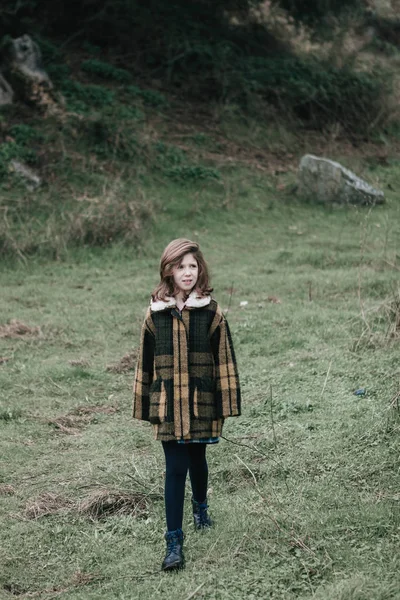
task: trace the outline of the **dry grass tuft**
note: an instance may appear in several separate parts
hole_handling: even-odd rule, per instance
[[[52,425],[63,433],[70,435],[78,435],[81,429],[91,421],[90,416],[81,416],[65,415],[53,419],[49,419],[48,423]]]
[[[24,514],[25,518],[33,520],[43,517],[62,512],[70,511],[74,506],[74,501],[52,493],[47,492],[40,495],[36,500],[28,502],[25,508]]]
[[[113,414],[119,411],[118,406],[100,405],[84,405],[75,408],[70,414],[81,415],[89,415],[97,413],[109,414]]]
[[[381,309],[385,315],[388,325],[387,338],[396,338],[400,337],[400,287],[393,295],[393,297],[387,302],[382,305]]]
[[[84,586],[96,581],[103,579],[103,577],[99,574],[89,573],[85,573],[78,571],[73,574],[70,585],[63,587],[54,586],[33,592],[27,592],[18,586],[11,584],[7,584],[3,586],[6,591],[15,596],[22,598],[34,598],[41,597],[45,594],[52,598],[56,597],[69,591],[73,588]]]
[[[42,333],[40,327],[36,326],[31,327],[21,321],[16,319],[12,319],[8,324],[0,325],[0,338],[21,338],[27,336],[31,337],[40,336]]]
[[[74,360],[70,360],[68,361],[70,365],[76,367],[80,367],[85,368],[90,367],[90,363],[87,359],[83,358],[81,358]]]
[[[0,496],[14,495],[16,492],[15,488],[13,486],[6,484],[0,484]]]
[[[92,573],[85,573],[81,571],[78,570],[73,576],[71,582],[71,583],[74,587],[87,585],[88,584],[94,581],[97,581],[102,578],[102,576],[98,574]]]
[[[381,346],[385,346],[400,338],[400,287],[391,296],[372,309],[367,312],[361,307],[361,316],[363,328],[360,336],[354,346],[355,351],[363,347],[368,347],[372,348]],[[376,322],[381,326],[377,330]]]
[[[115,373],[125,373],[134,370],[135,368],[138,356],[138,350],[135,350],[126,354],[121,358],[119,362],[111,364],[106,367],[107,371]]]
[[[400,411],[400,387],[396,393],[395,393],[391,399],[390,403],[390,407],[397,410],[398,411]]]
[[[42,493],[37,499],[28,501],[23,514],[26,519],[34,520],[51,515],[62,513],[73,513],[86,516],[94,520],[101,520],[114,515],[118,516],[127,515],[139,517],[146,517],[148,514],[151,498],[157,496],[154,494],[148,494],[141,492],[129,492],[116,490],[102,489],[97,489],[90,494],[86,499],[74,501],[74,500],[49,492]]]
[[[91,518],[100,520],[113,515],[122,515],[147,516],[149,508],[149,496],[141,492],[125,492],[103,489],[94,492],[85,500],[80,503],[79,512]]]
[[[47,420],[47,423],[51,424],[58,430],[68,435],[79,435],[82,429],[83,428],[91,423],[96,413],[109,414],[115,414],[118,410],[118,406],[100,405],[83,405],[77,407],[67,414]]]

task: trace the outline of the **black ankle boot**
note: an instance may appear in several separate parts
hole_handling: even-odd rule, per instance
[[[207,512],[208,508],[207,501],[201,502],[195,501],[192,497],[193,516],[195,528],[197,530],[202,530],[210,528],[213,524],[213,523],[209,516]]]
[[[184,567],[183,543],[184,535],[182,529],[178,529],[173,531],[167,531],[164,536],[166,541],[167,546],[166,551],[166,555],[162,564],[162,570],[167,571],[175,570],[180,569]]]

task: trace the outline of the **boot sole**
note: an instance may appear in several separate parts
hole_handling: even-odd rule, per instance
[[[185,567],[185,563],[183,562],[179,562],[181,563],[178,563],[164,567],[162,566],[161,570],[165,572],[175,571],[183,569]]]

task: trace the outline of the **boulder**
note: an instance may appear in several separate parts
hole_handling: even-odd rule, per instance
[[[11,104],[13,100],[13,95],[14,95],[13,91],[11,87],[4,77],[3,77],[0,72],[0,106],[4,105]]]
[[[56,102],[56,97],[53,91],[53,85],[47,73],[43,68],[41,54],[39,46],[26,34],[18,38],[9,40],[6,50],[4,69],[8,79],[13,87],[16,95],[26,102],[37,106],[41,106],[46,108]]]
[[[49,87],[53,87],[49,77],[43,68],[41,52],[39,46],[26,34],[18,38],[12,40],[9,48],[10,56],[10,67],[14,70],[19,72],[24,75],[27,79],[34,80],[38,83],[46,83]]]
[[[311,155],[304,155],[300,162],[298,176],[298,192],[300,196],[315,199],[324,203],[332,203],[365,205],[382,204],[385,200],[383,191],[374,188],[368,183],[340,164],[328,159]]]
[[[15,160],[11,160],[11,168],[14,173],[19,176],[24,183],[26,187],[29,191],[33,191],[39,187],[42,182],[40,178],[31,168],[24,164]]]

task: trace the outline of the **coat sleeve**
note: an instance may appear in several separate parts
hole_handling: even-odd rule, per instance
[[[210,332],[211,334],[210,340],[214,359],[216,386],[216,398],[218,406],[218,416],[225,418],[231,416],[239,416],[241,413],[241,394],[236,359],[228,323],[218,307]]]
[[[150,387],[153,380],[154,362],[155,336],[154,326],[150,314],[149,309],[141,331],[139,355],[136,367],[133,388],[133,418],[149,421],[150,401]]]

